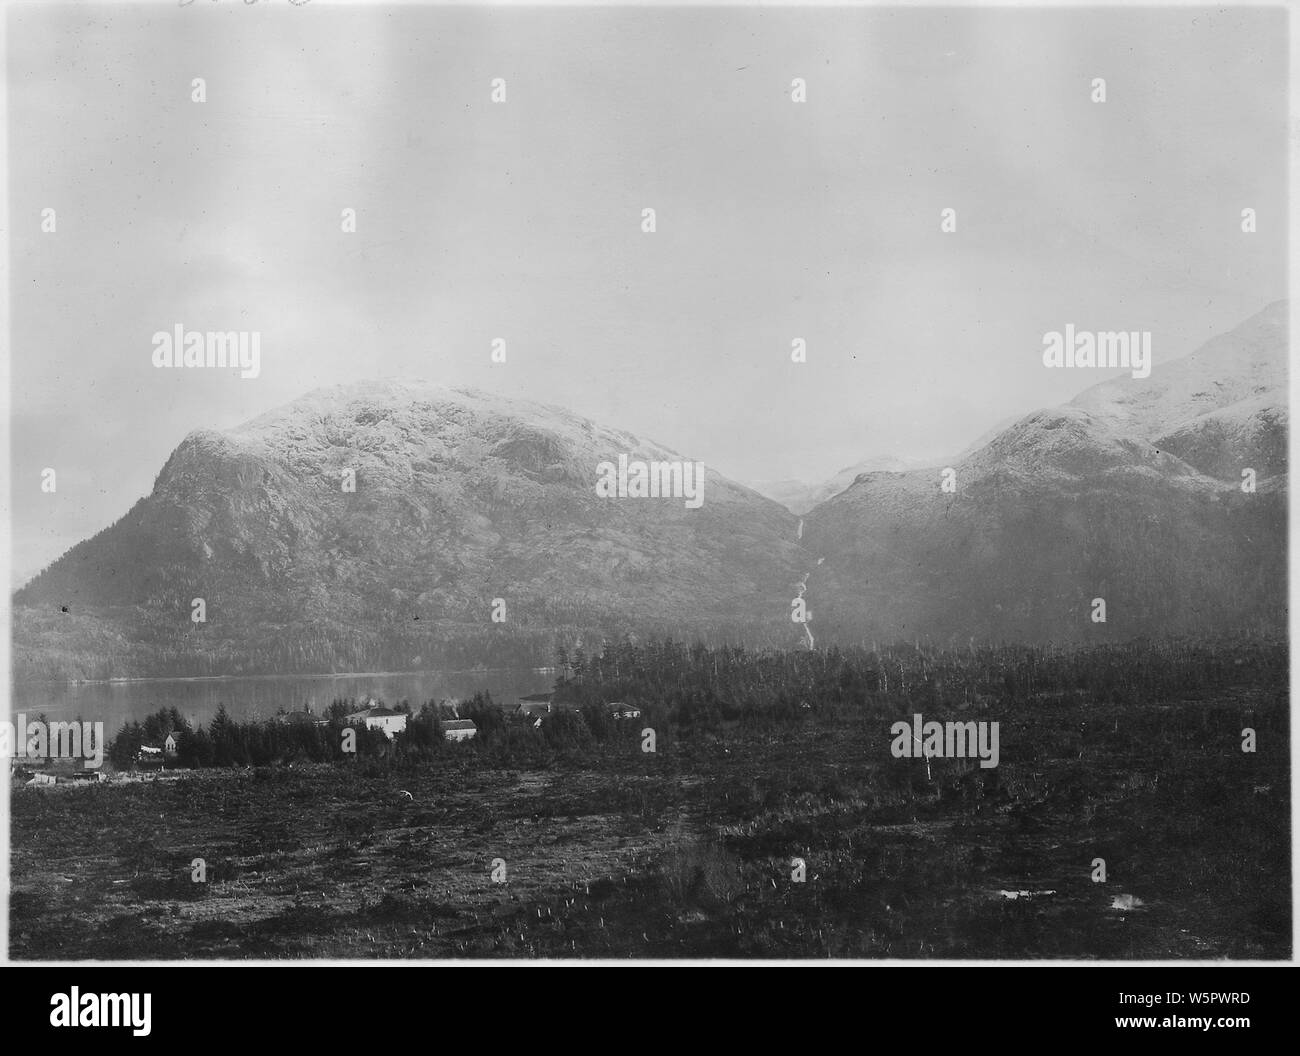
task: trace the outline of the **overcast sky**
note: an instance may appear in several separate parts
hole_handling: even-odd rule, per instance
[[[147,495],[168,454],[192,428],[228,428],[318,386],[380,376],[411,376],[535,398],[660,441],[735,479],[822,478],[869,455],[938,456],[957,451],[1000,420],[1065,400],[1111,373],[1044,369],[1042,334],[1065,327],[1152,330],[1155,368],[1286,295],[1286,36],[1283,10],[1211,10],[495,9],[199,3],[189,6],[8,6],[14,575],[20,582]],[[151,336],[180,322],[193,329],[261,331],[261,377],[153,368]],[[507,365],[489,365],[492,338],[507,339]],[[59,471],[56,496],[38,490],[44,466]],[[1240,211],[1257,209],[1259,233],[1242,235]],[[957,209],[957,233],[940,233],[940,210]],[[792,338],[807,340],[808,363],[790,363]],[[357,233],[340,232],[342,208],[357,209]],[[57,234],[39,231],[45,207],[57,209]],[[807,80],[807,103],[791,102],[792,78]],[[506,103],[490,102],[492,78],[506,79]],[[1092,78],[1105,77],[1107,102],[1090,101]],[[657,210],[657,233],[641,233],[644,207]],[[194,77],[206,79],[207,102],[190,101]]]

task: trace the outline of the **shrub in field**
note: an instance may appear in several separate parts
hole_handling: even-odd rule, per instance
[[[698,839],[674,846],[664,857],[661,873],[665,890],[670,900],[678,906],[695,905],[712,908],[730,904],[744,889],[739,860],[730,854],[718,840]]]

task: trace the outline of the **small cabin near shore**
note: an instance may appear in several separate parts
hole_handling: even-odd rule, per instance
[[[445,720],[441,723],[444,739],[451,741],[462,741],[474,738],[478,731],[474,721],[466,719]]]
[[[107,779],[107,775],[98,770],[82,770],[73,772],[68,779],[72,782],[80,784],[89,783],[104,783]]]
[[[284,725],[297,725],[322,727],[328,725],[327,718],[308,709],[285,712],[275,716],[275,722]]]

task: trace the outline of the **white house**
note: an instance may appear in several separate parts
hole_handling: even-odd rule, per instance
[[[445,740],[461,741],[473,738],[477,733],[477,726],[472,720],[464,719],[442,721],[441,725]]]
[[[367,729],[379,729],[391,740],[395,735],[406,731],[408,717],[406,713],[380,706],[373,706],[346,716],[346,720],[349,724],[363,722]]]
[[[177,754],[178,748],[178,740],[175,730],[167,735],[163,744],[163,750],[166,755],[173,755]]]

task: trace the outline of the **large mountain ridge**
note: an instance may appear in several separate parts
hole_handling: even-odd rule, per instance
[[[413,381],[373,381],[314,392],[229,431],[199,430],[186,437],[163,466],[153,490],[112,527],[77,546],[17,594],[17,605],[38,615],[47,635],[55,613],[80,636],[121,635],[114,649],[130,653],[132,640],[151,643],[152,667],[195,665],[203,672],[412,668],[433,664],[551,660],[555,642],[627,633],[775,640],[798,568],[796,520],[787,510],[706,468],[703,506],[689,510],[681,498],[599,498],[593,489],[598,463],[619,458],[679,462],[684,457],[659,444],[545,405]],[[194,598],[204,599],[206,623],[190,620]],[[42,659],[30,648],[23,658],[39,667]]]
[[[903,639],[1080,642],[1137,635],[1282,631],[1286,606],[1286,304],[1281,301],[1180,359],[1157,364],[1149,378],[1104,380],[1066,404],[1022,416],[942,467],[872,459],[827,481],[800,516],[757,492],[706,468],[704,505],[690,510],[680,498],[602,498],[596,493],[597,465],[617,458],[682,461],[671,448],[550,405],[411,380],[367,381],[315,391],[231,429],[190,432],[161,467],[152,491],[115,524],[76,546],[15,594],[15,674],[35,678],[365,670],[550,661],[556,647],[636,634],[798,648],[806,636],[790,619],[790,603],[802,582],[817,646]],[[1107,622],[1092,620],[1097,597],[1106,599]],[[1244,469],[1255,471],[1255,491],[1241,488]],[[190,618],[202,598],[205,621]]]
[[[1124,377],[1100,382],[1063,406],[1027,414],[952,463],[951,490],[944,491],[938,470],[866,474],[807,515],[804,545],[826,558],[810,578],[808,594],[816,605],[823,635],[848,640],[920,637],[950,641],[978,639],[1079,642],[1162,634],[1284,633],[1286,626],[1287,411],[1286,400],[1286,303],[1278,302],[1190,355],[1159,366],[1147,380]],[[1105,623],[1093,620],[1097,597],[1106,602]],[[1243,490],[1246,470],[1253,471],[1253,491]]]

